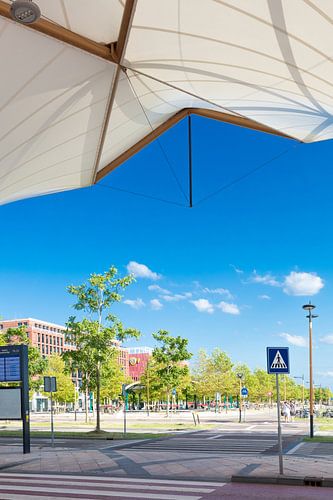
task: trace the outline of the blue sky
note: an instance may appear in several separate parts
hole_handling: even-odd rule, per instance
[[[143,333],[140,345],[152,345],[151,333],[161,328],[189,338],[192,353],[203,347],[209,350],[217,346],[227,351],[234,361],[246,362],[252,367],[265,367],[265,346],[289,345],[292,375],[308,377],[307,322],[302,306],[309,298],[316,304],[319,317],[314,323],[314,383],[333,386],[333,325],[332,321],[333,281],[333,229],[331,220],[333,211],[333,171],[331,164],[333,145],[331,141],[306,145],[194,116],[192,120],[193,140],[193,188],[194,208],[188,209],[186,197],[188,193],[187,122],[181,123],[103,180],[100,186],[22,201],[0,207],[2,234],[0,269],[1,314],[3,318],[28,316],[63,323],[72,312],[71,301],[65,290],[68,283],[78,284],[92,272],[103,272],[113,263],[124,274],[128,267],[138,275],[136,283],[125,292],[124,302],[115,308],[125,325],[139,327]],[[148,198],[130,193],[146,194]]]

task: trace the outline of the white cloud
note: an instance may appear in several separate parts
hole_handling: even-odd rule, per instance
[[[130,261],[127,267],[128,272],[134,275],[135,277],[140,278],[147,278],[155,281],[161,278],[161,275],[158,274],[149,269],[146,265],[138,263],[134,261]]]
[[[129,299],[125,300],[124,299],[124,304],[128,305],[134,309],[140,309],[145,306],[145,305],[144,301],[140,298],[138,298],[134,300]]]
[[[322,279],[316,273],[298,272],[292,271],[289,275],[285,277],[283,290],[286,294],[290,295],[299,296],[311,296],[316,294],[324,287],[324,283]]]
[[[154,299],[150,300],[151,309],[155,310],[159,310],[163,308],[163,304],[157,299]]]
[[[230,267],[232,267],[237,274],[243,274],[244,272],[244,271],[236,267],[235,265],[231,264],[230,263]]]
[[[307,340],[306,338],[301,336],[293,335],[286,333],[281,333],[280,336],[281,337],[283,338],[289,343],[296,346],[305,347],[307,346]]]
[[[168,302],[176,302],[182,300],[188,299],[192,297],[192,293],[190,292],[186,292],[182,294],[166,295],[160,295],[160,299],[161,298]]]
[[[320,338],[320,341],[327,344],[333,344],[333,334],[331,334]]]
[[[319,375],[327,377],[333,377],[333,371],[329,371],[325,372],[318,372]]]
[[[236,304],[224,302],[225,301],[222,301],[216,306],[220,309],[226,314],[239,315],[240,313],[239,307]]]
[[[281,286],[281,283],[277,280],[275,276],[274,276],[269,273],[262,275],[259,274],[254,270],[251,277],[249,281],[253,283],[257,283],[275,287],[277,287]]]
[[[271,300],[271,297],[268,295],[262,294],[264,295],[259,295],[258,298],[262,300]]]
[[[214,312],[214,308],[212,304],[206,299],[201,299],[203,298],[199,299],[191,301],[191,302],[196,308],[199,312],[205,312],[210,314]]]
[[[229,290],[224,288],[216,288],[212,289],[205,287],[207,288],[203,288],[203,292],[210,294],[224,295],[229,299],[233,299],[233,296]]]
[[[149,285],[147,290],[157,292],[163,294],[169,295],[172,293],[168,290],[163,288],[158,285],[154,284],[156,285]]]

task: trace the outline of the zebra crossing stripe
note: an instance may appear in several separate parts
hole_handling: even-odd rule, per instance
[[[90,500],[114,497],[120,498],[162,500],[200,500],[203,494],[209,494],[214,492],[217,486],[222,487],[227,483],[218,483],[190,481],[165,480],[103,477],[30,474],[8,474],[0,474],[0,498],[6,498],[6,500],[22,500],[26,498],[30,500],[36,500],[57,498],[62,500],[71,499]]]
[[[133,482],[138,483],[161,484],[188,485],[206,486],[209,487],[213,486],[220,487],[224,486],[226,483],[221,482],[185,481],[166,479],[157,479],[151,478],[147,479],[137,478],[98,476],[90,475],[88,476],[68,474],[50,474],[28,473],[0,473],[0,480],[5,477],[21,479],[29,478],[50,479],[60,479],[64,481],[69,480],[76,480],[92,482],[120,483],[124,482],[129,483]]]

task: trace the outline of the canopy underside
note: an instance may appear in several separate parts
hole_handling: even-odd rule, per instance
[[[29,27],[18,24],[9,18],[9,1],[0,1],[0,41],[1,75],[0,114],[0,203],[90,185],[96,182],[184,117],[193,113],[306,142],[325,140],[333,138],[333,66],[331,52],[333,29],[333,3],[329,0],[186,0],[35,0],[41,10],[43,18]]]

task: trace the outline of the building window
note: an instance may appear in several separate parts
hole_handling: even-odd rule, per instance
[[[38,342],[40,342],[40,334],[39,332],[37,336],[38,338]]]
[[[0,328],[2,331],[3,328],[3,324],[0,324]]]
[[[46,354],[48,354],[48,345],[46,345],[45,351],[46,349]]]
[[[52,354],[52,346],[50,346],[50,354]]]
[[[42,343],[44,343],[44,334],[42,334]]]
[[[28,322],[24,322],[24,325],[27,326],[28,326]]]
[[[18,322],[18,326],[22,326],[22,322]]]
[[[43,344],[42,346],[42,351],[43,355],[45,353],[45,349]]]

